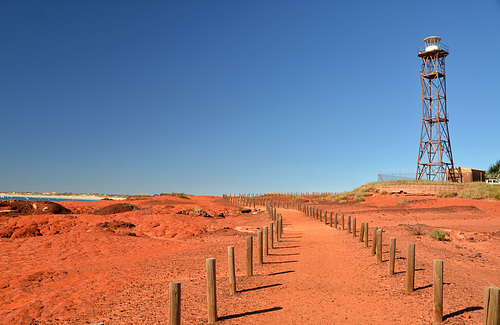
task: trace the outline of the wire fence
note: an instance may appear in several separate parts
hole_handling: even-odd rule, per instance
[[[377,181],[380,182],[388,181],[403,180],[415,180],[416,178],[416,174],[414,173],[402,173],[402,172],[386,174],[382,174],[377,172]]]

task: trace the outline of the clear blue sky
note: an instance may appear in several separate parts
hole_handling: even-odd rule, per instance
[[[0,191],[25,191],[92,192],[129,194],[171,192],[210,194],[277,191],[344,191],[375,180],[377,173],[404,172],[415,173],[421,125],[421,89],[417,51],[426,36],[439,35],[451,51],[446,61],[449,127],[454,159],[457,166],[486,169],[500,157],[500,1],[329,1],[42,1],[0,0],[0,96],[1,128]]]

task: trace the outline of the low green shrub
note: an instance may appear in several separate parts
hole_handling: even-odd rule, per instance
[[[354,197],[354,201],[365,201],[365,196],[361,194],[356,194]]]
[[[493,184],[479,183],[475,183],[469,187],[459,191],[457,196],[461,198],[468,199],[478,199],[491,198],[495,199],[500,200],[500,186]]]
[[[444,241],[446,237],[446,232],[442,229],[438,229],[434,227],[432,231],[428,233],[430,237],[435,239],[439,241]]]
[[[179,197],[179,198],[190,199],[189,196],[191,196],[190,194],[182,193],[171,192],[171,193],[167,195],[169,195]]]
[[[449,191],[443,190],[445,191],[439,191],[436,195],[436,197],[441,198],[445,198],[456,197],[458,196],[458,192],[456,191]]]
[[[407,223],[403,224],[403,226],[407,232],[411,235],[419,236],[424,234],[425,233],[423,228],[421,224],[418,222],[418,218],[415,217],[416,224]]]

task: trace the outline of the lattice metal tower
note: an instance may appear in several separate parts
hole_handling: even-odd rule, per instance
[[[432,36],[424,39],[425,47],[418,50],[418,55],[421,59],[420,75],[422,87],[422,123],[420,143],[417,166],[416,179],[436,180],[443,181],[456,179],[448,127],[448,119],[446,99],[446,87],[445,58],[449,53],[447,47],[440,43],[441,38],[436,36]]]

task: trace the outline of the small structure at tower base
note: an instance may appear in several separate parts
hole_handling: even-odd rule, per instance
[[[451,182],[460,183],[485,182],[485,171],[476,169],[460,167],[455,167],[452,169],[447,169],[447,180]]]

